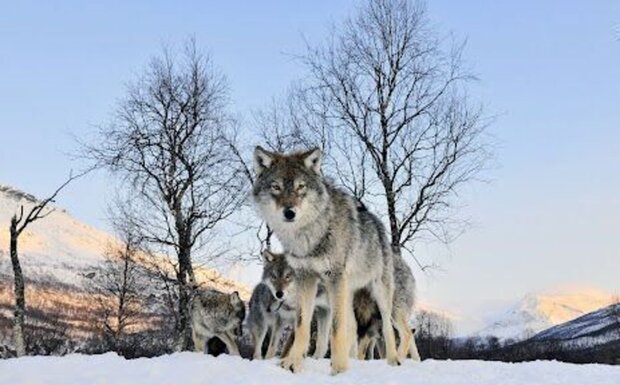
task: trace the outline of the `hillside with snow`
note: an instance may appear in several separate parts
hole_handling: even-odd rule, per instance
[[[590,348],[599,345],[603,345],[612,342],[620,342],[620,304],[613,304],[611,305],[587,314],[570,321],[555,326],[541,332],[534,336],[531,340],[533,342],[550,342],[559,343],[566,348],[582,348],[586,347]]]
[[[89,282],[87,277],[92,275],[93,270],[104,261],[104,252],[108,248],[119,243],[112,235],[76,220],[66,211],[57,206],[52,214],[29,225],[19,238],[18,250],[27,285],[26,294],[30,322],[51,322],[49,315],[53,315],[55,327],[66,328],[69,334],[84,335],[92,331],[93,320],[93,298],[88,289]],[[10,218],[23,206],[26,211],[36,203],[36,197],[6,185],[0,185],[0,330],[9,326],[12,312],[12,269],[9,254],[9,228]],[[248,287],[226,278],[213,269],[196,267],[196,279],[204,285],[228,292],[238,290],[243,298],[248,299],[251,293]],[[0,337],[0,345],[5,342]]]
[[[505,312],[500,314],[491,320],[486,327],[474,334],[481,336],[493,335],[503,339],[525,340],[544,330],[554,326],[574,319],[595,310],[599,309],[612,303],[612,295],[607,293],[592,289],[581,289],[568,292],[528,294],[520,301]]]

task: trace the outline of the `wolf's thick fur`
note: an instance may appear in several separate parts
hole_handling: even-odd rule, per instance
[[[287,326],[293,326],[295,318],[296,298],[293,270],[288,264],[284,254],[274,253],[265,250],[263,254],[264,269],[261,282],[255,288],[249,303],[250,310],[248,321],[249,328],[254,348],[254,359],[262,359],[262,348],[265,337],[270,331],[270,339],[265,358],[273,358],[277,352],[277,346]],[[329,308],[324,290],[317,293],[317,309],[316,313],[318,329],[317,334],[317,342],[314,354],[314,358],[323,358],[327,352],[328,346],[327,342],[329,330]]]
[[[287,325],[293,325],[295,316],[295,293],[293,280],[294,272],[287,263],[283,254],[277,254],[266,251],[263,255],[264,266],[262,280],[254,289],[249,304],[250,311],[248,319],[248,325],[254,348],[254,359],[261,359],[263,342],[268,332],[270,333],[270,339],[265,358],[272,358],[276,355],[277,346]]]
[[[295,372],[300,369],[310,339],[310,325],[319,281],[325,287],[333,315],[330,341],[332,374],[337,374],[347,369],[349,350],[355,338],[355,322],[353,314],[352,295],[357,289],[367,287],[378,306],[382,317],[382,332],[385,337],[387,361],[392,365],[399,364],[391,320],[393,288],[393,259],[384,228],[380,220],[368,211],[358,211],[356,199],[335,188],[322,178],[320,171],[321,153],[319,149],[286,155],[268,152],[258,146],[255,151],[255,165],[257,176],[253,191],[253,196],[263,218],[271,228],[285,249],[288,262],[295,271],[298,303],[295,330],[295,339],[288,356],[283,359],[282,366]]]
[[[229,354],[234,355],[239,355],[239,350],[236,341],[236,337],[242,336],[242,323],[245,317],[245,305],[236,291],[231,294],[224,293],[210,289],[205,289],[195,288],[191,302],[192,335],[196,352],[204,352],[206,341],[213,337],[218,337],[226,346]]]
[[[413,333],[409,325],[409,321],[413,313],[415,302],[415,280],[410,268],[404,260],[399,252],[393,250],[394,262],[394,278],[395,284],[393,300],[392,320],[399,336],[398,353],[401,360],[409,356],[416,361],[420,360]],[[355,317],[358,323],[358,336],[359,340],[358,359],[374,358],[374,346],[381,336],[379,325],[382,320],[375,302],[365,290],[361,290],[356,293],[354,300]]]

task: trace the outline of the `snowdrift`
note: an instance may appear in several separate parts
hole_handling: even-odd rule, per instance
[[[513,364],[478,361],[439,361],[429,360],[419,363],[409,361],[400,367],[390,367],[383,361],[351,361],[349,372],[333,377],[329,375],[329,360],[306,359],[303,373],[293,374],[278,367],[276,360],[260,361],[251,361],[225,355],[216,357],[193,353],[181,353],[149,359],[124,360],[113,353],[96,356],[72,355],[61,357],[28,357],[0,361],[0,384],[39,385],[75,385],[98,384],[130,385],[141,384],[157,385],[238,384],[248,385],[259,384],[279,385],[302,384],[315,385],[319,384],[362,385],[366,384],[451,385],[514,385],[518,384],[559,385],[620,385],[620,367],[601,365],[578,365],[547,361]]]

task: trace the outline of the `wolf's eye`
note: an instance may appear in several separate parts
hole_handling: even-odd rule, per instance
[[[297,191],[303,191],[306,187],[305,183],[299,183],[299,185],[297,187]]]
[[[290,273],[289,273],[285,275],[285,279],[286,281],[290,281],[292,277]]]
[[[272,192],[277,193],[278,193],[282,190],[281,189],[280,185],[274,182],[274,183],[271,184],[271,188]]]

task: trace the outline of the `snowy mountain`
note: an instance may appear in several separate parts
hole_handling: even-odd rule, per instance
[[[608,305],[612,303],[612,295],[593,289],[580,289],[567,292],[536,294],[529,294],[507,311],[490,321],[487,326],[475,334],[481,336],[493,335],[503,339],[511,339],[521,340],[529,338],[542,331],[551,327],[574,319],[592,311]]]
[[[598,310],[594,311],[570,321],[554,326],[535,335],[531,340],[534,342],[555,342],[560,343],[563,347],[576,348],[592,347],[594,346],[608,343],[612,341],[620,341],[620,304],[613,304]]]
[[[31,318],[50,319],[49,314],[60,315],[54,322],[62,322],[72,334],[88,333],[92,324],[92,308],[94,301],[87,289],[89,283],[87,278],[97,265],[104,261],[103,252],[112,245],[118,244],[117,240],[110,234],[78,221],[63,209],[56,207],[54,212],[45,218],[30,224],[20,236],[18,248],[21,262],[27,284],[26,296]],[[11,315],[13,273],[9,256],[9,227],[10,219],[19,209],[22,204],[27,211],[36,201],[36,197],[5,185],[0,185],[0,330],[8,326]],[[195,272],[197,280],[207,286],[228,292],[238,290],[244,299],[248,299],[251,293],[248,287],[223,277],[214,269],[197,267]]]

